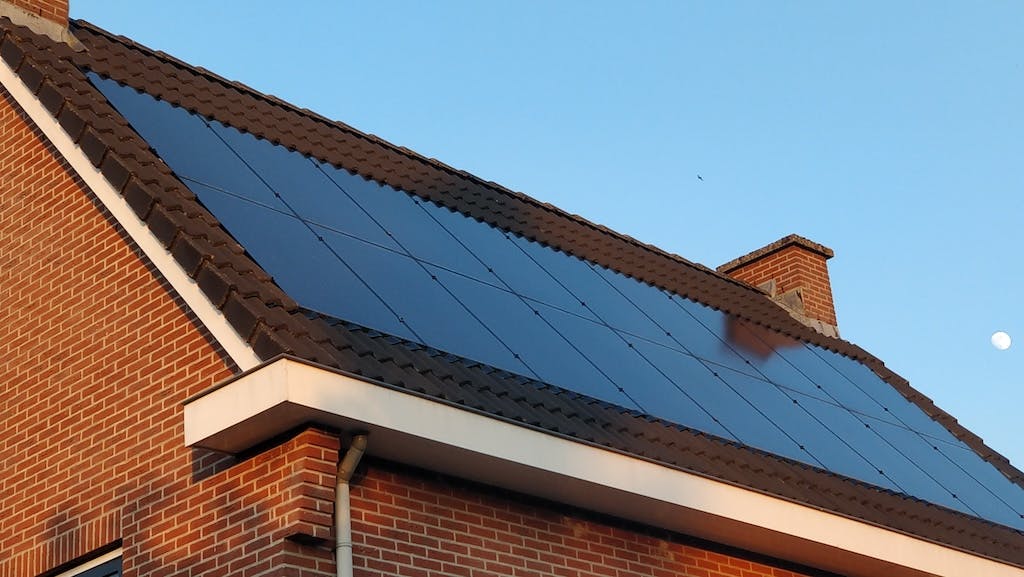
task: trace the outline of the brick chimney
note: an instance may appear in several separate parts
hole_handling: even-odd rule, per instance
[[[77,46],[77,42],[68,30],[69,14],[69,0],[0,0],[0,17],[7,17],[16,24],[24,26],[37,33],[48,36],[57,41]]]
[[[828,270],[826,261],[835,255],[831,249],[797,235],[790,235],[764,247],[719,266],[717,271],[759,288],[800,322],[828,336],[839,336]]]

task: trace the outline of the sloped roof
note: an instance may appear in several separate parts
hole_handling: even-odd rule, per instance
[[[944,544],[1024,566],[1024,538],[1019,531],[631,411],[301,308],[257,265],[84,76],[89,70],[218,121],[418,196],[765,327],[829,349],[862,362],[1019,485],[1024,475],[878,360],[851,343],[820,335],[799,323],[755,289],[713,271],[522,195],[212,74],[79,21],[71,29],[87,49],[78,52],[0,19],[0,55],[31,89],[209,298],[264,360],[286,353],[368,377],[418,394],[533,427],[916,535]]]

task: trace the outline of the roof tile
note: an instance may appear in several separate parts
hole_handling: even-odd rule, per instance
[[[114,155],[109,155],[105,157],[100,166],[101,172],[111,185],[119,192],[124,189],[128,182],[131,174],[124,164],[123,160]]]
[[[99,166],[108,148],[104,139],[98,133],[91,125],[84,130],[79,139],[78,143],[88,159],[94,166]]]
[[[80,113],[73,106],[67,105],[62,109],[58,119],[61,126],[74,142],[78,141],[85,127],[85,121]]]
[[[17,71],[25,56],[25,53],[10,34],[5,34],[2,38],[2,44],[0,44],[0,56],[5,62],[9,66]]]
[[[131,178],[122,190],[123,196],[129,205],[138,217],[143,220],[147,219],[153,206],[157,203],[157,199],[158,195],[147,186],[143,184],[136,178]]]
[[[55,85],[50,82],[44,82],[37,95],[39,100],[52,116],[57,117],[63,107],[66,100],[61,91]]]
[[[221,309],[227,320],[245,340],[250,342],[266,311],[266,307],[259,299],[239,294],[232,285]],[[223,274],[225,270],[218,271]]]

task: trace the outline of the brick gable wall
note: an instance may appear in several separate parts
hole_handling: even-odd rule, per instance
[[[232,466],[234,459],[183,447],[182,400],[233,374],[232,366],[182,302],[171,294],[144,258],[8,96],[0,91],[0,431],[0,577],[35,576],[107,546],[124,545],[125,575],[250,575],[270,570],[278,575],[332,575],[331,551],[298,543],[291,536],[329,538],[337,439],[317,431],[305,431],[259,455]]]

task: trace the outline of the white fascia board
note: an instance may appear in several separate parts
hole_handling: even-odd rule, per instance
[[[186,444],[236,453],[302,424],[314,422],[351,431],[368,431],[370,454],[742,548],[848,575],[1024,576],[1023,569],[878,526],[599,447],[588,445],[288,358],[280,358],[187,401],[184,410]]]
[[[262,362],[249,345],[234,329],[219,310],[208,300],[195,281],[187,275],[169,252],[131,208],[126,201],[93,164],[7,63],[0,58],[0,84],[4,87],[70,166],[94,194],[193,312],[242,371],[258,366]]]

